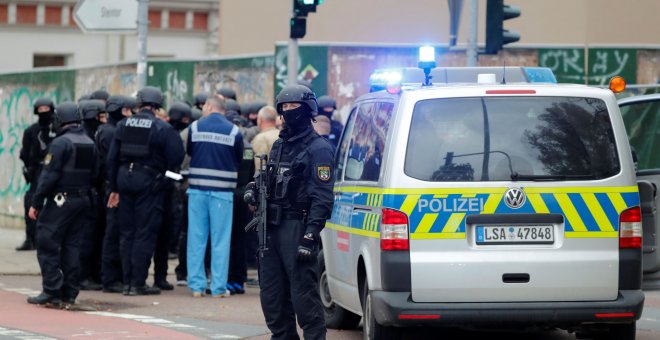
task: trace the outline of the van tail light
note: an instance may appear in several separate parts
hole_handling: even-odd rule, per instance
[[[408,216],[404,213],[400,211],[386,208],[382,208],[382,215],[380,239],[380,246],[381,250],[390,251],[397,251],[401,250],[405,251],[409,250],[409,229]]]
[[[622,212],[620,216],[620,223],[619,227],[620,239],[620,249],[633,248],[642,248],[642,232],[641,211],[640,207],[633,207]]]

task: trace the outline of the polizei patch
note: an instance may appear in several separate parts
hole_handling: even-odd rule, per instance
[[[318,178],[322,181],[324,182],[328,182],[330,180],[331,176],[331,170],[330,166],[318,166],[317,169]]]

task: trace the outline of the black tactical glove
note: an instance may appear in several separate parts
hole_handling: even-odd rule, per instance
[[[249,204],[250,205],[256,206],[258,201],[258,191],[255,182],[251,182],[246,185],[244,194],[243,198],[245,203]]]
[[[303,263],[312,263],[317,260],[318,240],[318,235],[313,234],[315,233],[307,232],[303,237],[298,247],[297,254],[297,261]]]

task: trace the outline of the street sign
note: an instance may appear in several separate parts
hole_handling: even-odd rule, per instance
[[[86,33],[112,33],[134,31],[137,29],[138,6],[138,0],[79,0],[74,10],[74,19],[78,26]]]

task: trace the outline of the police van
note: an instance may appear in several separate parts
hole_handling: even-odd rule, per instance
[[[405,327],[420,326],[510,327],[549,327],[590,334],[599,339],[634,339],[644,300],[641,284],[641,229],[640,204],[631,151],[619,109],[612,90],[557,83],[549,70],[536,68],[437,68],[427,63],[420,69],[386,70],[373,76],[375,91],[359,98],[353,106],[336,152],[335,199],[332,215],[322,233],[320,290],[329,328],[351,328],[363,322],[364,339],[396,339]]]

